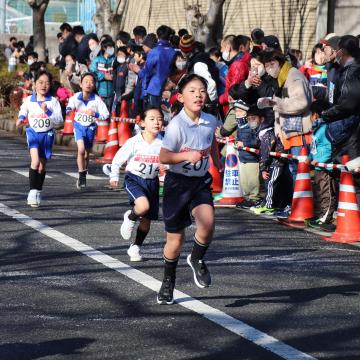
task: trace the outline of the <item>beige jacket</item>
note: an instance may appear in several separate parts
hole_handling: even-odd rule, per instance
[[[276,104],[273,108],[275,115],[275,134],[282,138],[288,139],[302,134],[306,134],[310,132],[312,127],[310,107],[313,97],[311,88],[307,79],[299,70],[293,67],[289,71],[288,75],[282,90],[282,97],[273,97]],[[297,132],[285,133],[282,129],[286,115],[295,116],[302,116],[302,122],[303,132]]]

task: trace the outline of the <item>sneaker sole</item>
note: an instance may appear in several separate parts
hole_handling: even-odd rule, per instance
[[[128,254],[130,258],[130,262],[142,262],[143,260],[143,258],[141,257],[133,257]]]
[[[174,299],[173,299],[170,301],[160,301],[157,296],[157,304],[162,305],[172,305],[174,303]]]
[[[210,286],[212,284],[206,285],[201,285],[198,281],[196,277],[195,271],[190,260],[191,256],[191,255],[190,253],[187,257],[187,262],[188,264],[191,268],[193,272],[194,281],[196,285],[200,288],[206,288]]]
[[[124,240],[130,240],[132,235],[132,234],[131,232],[130,236],[124,236],[123,225],[123,223],[120,228],[120,232],[121,236]]]

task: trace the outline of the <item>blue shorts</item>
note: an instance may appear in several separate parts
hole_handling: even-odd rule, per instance
[[[153,179],[144,179],[138,176],[131,173],[126,173],[125,178],[125,188],[128,193],[129,197],[129,201],[130,205],[134,205],[134,201],[138,198],[144,196],[148,199],[150,208],[147,214],[142,216],[150,220],[158,220],[159,206],[159,178],[157,177]]]
[[[163,214],[165,226],[165,230],[170,233],[177,233],[181,231],[185,228],[191,225],[192,221],[191,216],[191,211],[196,207],[203,204],[207,204],[213,206],[213,199],[211,191],[212,177],[209,172],[202,177],[190,177],[168,171],[165,177],[164,184],[163,207]]]
[[[74,123],[74,131],[75,141],[82,140],[84,141],[85,149],[90,149],[92,148],[95,135],[97,126],[95,122],[89,126],[84,126],[79,123],[75,122]]]
[[[42,132],[37,132],[30,127],[26,127],[26,132],[28,147],[30,149],[37,148],[39,153],[39,157],[47,160],[51,158],[52,154],[52,148],[54,140],[55,135],[53,129],[48,131]]]

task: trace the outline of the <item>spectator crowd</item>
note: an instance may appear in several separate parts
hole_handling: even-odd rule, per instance
[[[131,117],[135,118],[149,107],[160,107],[168,123],[181,109],[181,105],[177,100],[177,84],[185,74],[194,73],[206,79],[208,96],[204,111],[215,115],[219,121],[217,136],[222,137],[234,136],[239,147],[249,147],[259,149],[259,154],[239,149],[239,157],[241,164],[240,181],[246,200],[240,206],[259,214],[281,217],[289,217],[297,169],[297,161],[269,156],[271,151],[300,155],[301,147],[307,148],[310,159],[323,163],[341,163],[342,154],[348,154],[351,160],[360,157],[360,59],[359,38],[351,35],[339,36],[333,33],[327,35],[314,45],[310,59],[304,59],[301,51],[294,49],[284,52],[277,37],[271,34],[267,35],[259,28],[253,30],[250,35],[226,35],[217,47],[207,49],[184,28],[177,32],[165,25],[159,26],[155,33],[150,33],[142,26],[136,26],[131,34],[121,30],[114,39],[108,35],[85,34],[83,26],[73,26],[63,23],[58,34],[59,54],[55,61],[60,73],[59,80],[52,83],[53,94],[60,100],[64,113],[69,98],[80,89],[80,78],[89,71],[95,75],[97,92],[107,106],[109,113],[120,115],[121,102],[125,100],[128,104]],[[317,217],[308,221],[308,226],[329,230],[335,230],[333,223],[336,211],[339,181],[339,170],[315,167],[313,174],[314,198],[318,208]],[[5,51],[10,71],[14,71],[18,63],[28,64],[27,72],[23,72],[24,92],[31,93],[36,72],[47,67],[47,63],[38,60],[38,55],[34,50],[32,37],[27,45],[13,37]],[[359,196],[360,182],[359,174],[354,174],[357,192]]]

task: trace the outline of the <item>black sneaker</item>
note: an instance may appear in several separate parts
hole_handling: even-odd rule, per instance
[[[236,208],[245,209],[249,209],[253,206],[255,206],[255,202],[251,200],[244,200],[243,202],[239,203],[236,204]]]
[[[163,281],[161,287],[157,296],[157,303],[163,305],[169,305],[173,304],[174,300],[173,297],[173,293],[175,285],[175,284],[174,280],[173,282],[170,277],[166,277]]]
[[[199,262],[193,262],[191,259],[191,254],[189,254],[187,258],[187,262],[193,271],[195,284],[199,287],[201,288],[205,288],[210,286],[211,284],[211,277],[208,269],[204,261],[202,260],[197,261]]]
[[[79,177],[79,178],[76,183],[77,190],[78,189],[80,190],[85,188],[86,186],[86,177]]]
[[[321,223],[319,226],[320,229],[326,232],[334,232],[336,229],[336,225],[335,225],[331,223]]]

